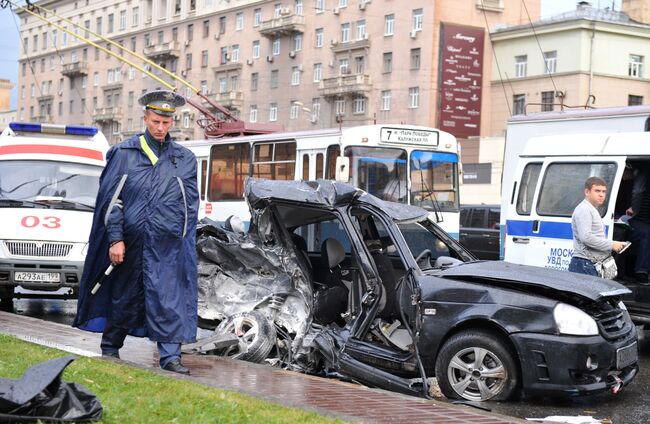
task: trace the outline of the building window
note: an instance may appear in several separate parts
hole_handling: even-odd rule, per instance
[[[556,73],[557,57],[557,51],[551,51],[547,52],[544,52],[545,70],[545,74],[554,74]]]
[[[339,7],[347,7],[348,4],[348,0],[338,0],[339,2]]]
[[[542,104],[541,109],[543,111],[553,111],[554,107],[554,97],[555,92],[553,91],[545,91],[541,93],[541,100]]]
[[[301,75],[300,68],[297,66],[293,66],[292,69],[291,84],[294,85],[299,85],[300,83],[300,73]]]
[[[262,18],[261,10],[260,8],[256,8],[255,10],[254,8],[254,22],[253,26],[256,27],[257,27],[261,24]]]
[[[114,14],[112,13],[108,15],[108,22],[107,29],[107,33],[113,33],[114,31]]]
[[[102,34],[103,26],[102,17],[97,17],[96,20],[96,30],[95,32],[100,35]],[[64,32],[64,34],[68,34],[66,33]],[[65,43],[64,44],[65,46]]]
[[[335,99],[335,112],[336,116],[344,116],[346,111],[346,103],[345,98],[339,97]]]
[[[313,98],[312,101],[312,107],[311,109],[312,113],[312,117],[311,115],[312,122],[316,122],[316,121],[320,116],[320,111],[321,107],[320,98]]]
[[[322,77],[322,64],[320,63],[315,63],[313,69],[313,82],[320,82]]]
[[[391,108],[391,92],[390,90],[386,90],[381,92],[381,109],[379,110],[385,111],[389,111]]]
[[[158,31],[157,36],[157,42],[159,45],[164,43],[164,31]]]
[[[37,51],[38,47],[38,35],[34,35],[33,38],[33,47],[32,51]]]
[[[223,16],[219,18],[219,34],[224,34],[226,31],[226,18],[227,17]]]
[[[366,108],[367,98],[362,96],[358,96],[354,98],[353,107],[353,113],[356,114],[363,114],[366,112]]]
[[[300,51],[302,48],[302,35],[300,34],[295,34],[293,37],[293,51]]]
[[[628,95],[628,105],[631,106],[638,106],[643,104],[643,96],[633,95]]]
[[[257,122],[258,114],[258,110],[257,105],[251,105],[250,108],[249,117],[249,121],[252,122]]]
[[[350,40],[350,23],[345,23],[341,25],[341,41],[342,43],[349,42]]]
[[[315,0],[315,5],[316,13],[323,13],[325,6],[325,0]]]
[[[365,71],[365,57],[363,56],[358,56],[354,58],[355,62],[355,73],[358,74],[363,74]]]
[[[279,70],[272,70],[270,76],[270,88],[277,88],[278,86],[279,74]]]
[[[205,38],[209,37],[210,27],[210,22],[209,20],[205,20],[204,22],[203,20],[203,38]]]
[[[409,108],[418,108],[419,106],[419,87],[410,87],[409,90]]]
[[[421,31],[423,26],[423,9],[414,9],[412,15],[412,30],[417,31]]]
[[[192,41],[193,39],[193,24],[188,24],[187,29],[187,39],[188,41]]]
[[[366,21],[364,20],[360,20],[356,22],[356,40],[362,40],[366,38]]]
[[[57,46],[57,29],[53,29],[51,35],[52,46],[56,48]],[[25,45],[27,42],[27,38],[24,39]]]
[[[236,44],[232,46],[231,57],[231,61],[234,62],[238,62],[239,60],[239,55],[240,49],[238,44]]]
[[[137,26],[139,23],[139,7],[133,7],[132,12],[132,26]]]
[[[295,14],[300,16],[303,15],[303,0],[295,0],[295,5],[294,10]]]
[[[282,3],[276,3],[274,6],[274,17],[277,18],[281,16],[282,9]]]
[[[299,104],[297,104],[295,100],[293,100],[291,101],[290,112],[290,119],[297,119],[299,116],[300,107]]]
[[[201,66],[202,68],[206,68],[208,65],[208,52],[207,50],[203,50],[201,54]]]
[[[629,55],[628,75],[632,77],[641,78],[643,77],[643,56],[637,55]]]
[[[527,55],[522,55],[518,56],[515,56],[515,77],[525,77],[527,74]]]
[[[122,10],[121,12],[120,10],[120,18],[119,29],[121,30],[125,30],[127,25],[127,14],[126,10]]]
[[[513,96],[513,115],[517,115],[524,114],[525,112],[525,94],[517,94]]]
[[[319,28],[315,30],[315,47],[320,48],[322,48],[324,43],[324,32],[323,28]]]
[[[235,29],[236,31],[240,31],[243,30],[244,26],[244,17],[243,12],[240,12],[236,14],[235,23]]]
[[[186,70],[191,70],[192,68],[192,55],[191,53],[187,53],[186,56]]]
[[[383,54],[383,73],[391,73],[392,71],[392,52],[388,52]]]
[[[277,103],[273,102],[269,104],[269,121],[273,122],[277,121],[278,117]]]
[[[219,78],[218,84],[219,88],[219,93],[223,93],[227,92],[227,79],[224,77],[220,78]]]
[[[346,58],[343,58],[339,59],[339,75],[345,75],[350,73],[349,61],[350,60]]]
[[[395,18],[394,14],[389,14],[391,15],[385,15],[384,31],[384,35],[386,36],[390,36],[394,35],[394,28]]]
[[[251,74],[251,91],[256,91],[258,88],[259,74],[256,72]]]
[[[258,40],[254,40],[253,43],[252,51],[253,57],[254,58],[256,59],[260,57],[260,41]]]
[[[272,44],[272,54],[275,55],[279,55],[280,53],[280,39],[277,37],[273,39]]]
[[[410,69],[412,70],[416,70],[420,69],[421,49],[419,48],[415,48],[410,50]]]

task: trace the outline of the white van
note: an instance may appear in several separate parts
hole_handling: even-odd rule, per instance
[[[94,206],[99,185],[99,178],[105,164],[105,156],[109,146],[103,134],[93,127],[70,126],[26,123],[11,123],[0,135],[0,245],[0,309],[12,310],[14,297],[49,297],[53,295],[66,298],[75,296],[81,276],[93,217]]]
[[[607,199],[599,210],[604,222],[608,239],[622,241],[629,240],[630,227],[619,219],[630,205],[633,175],[629,172],[623,177],[626,166],[632,169],[650,169],[650,132],[606,133],[570,134],[534,137],[527,141],[513,169],[514,178],[508,198],[504,199],[505,207],[501,209],[504,222],[503,234],[504,260],[515,263],[567,270],[573,251],[571,216],[575,208],[584,198],[584,183],[587,178],[597,175],[607,183]],[[626,299],[626,305],[637,323],[650,323],[650,286],[639,285],[633,278],[635,253],[634,246],[625,253],[617,257],[619,272],[617,279],[633,291],[633,295]]]

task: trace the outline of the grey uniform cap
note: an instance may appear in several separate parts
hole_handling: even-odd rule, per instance
[[[157,114],[164,116],[173,116],[177,107],[183,106],[185,103],[185,99],[181,96],[171,91],[163,90],[158,90],[145,93],[139,98],[138,102],[148,110],[151,110]]]

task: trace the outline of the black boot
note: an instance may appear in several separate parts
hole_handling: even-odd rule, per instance
[[[190,370],[186,367],[182,365],[180,359],[174,359],[165,365],[162,369],[169,371],[178,373],[188,375],[190,374]]]

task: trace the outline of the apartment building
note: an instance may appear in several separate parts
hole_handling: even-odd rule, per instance
[[[54,12],[44,15],[59,26],[51,26],[25,11],[20,12],[22,48],[18,84],[18,119],[99,125],[114,143],[143,129],[137,99],[144,91],[163,87],[159,82],[110,56],[103,49],[118,51],[91,33],[101,34],[185,78],[196,88],[247,121],[282,123],[287,131],[377,122],[401,122],[441,127],[467,139],[490,133],[490,97],[482,94],[491,79],[492,53],[484,27],[494,24],[515,25],[539,18],[539,0],[526,2],[526,10],[518,0],[280,0],[117,0],[43,0],[37,4]],[[203,133],[194,122],[202,116],[191,106],[181,109],[173,134],[179,138],[201,138]],[[201,103],[191,90],[178,85],[180,92]],[[65,30],[86,38],[97,45],[81,42]],[[155,75],[169,82],[173,79],[154,69]],[[445,48],[453,42],[455,51]]]

